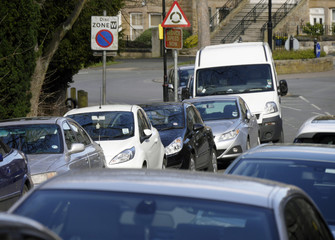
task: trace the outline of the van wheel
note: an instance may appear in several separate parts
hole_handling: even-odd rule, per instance
[[[284,143],[284,134],[282,129],[281,131],[280,138],[277,140],[272,142],[275,143]]]

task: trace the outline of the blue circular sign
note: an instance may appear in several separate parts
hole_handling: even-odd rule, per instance
[[[112,33],[108,30],[104,29],[105,30],[100,30],[96,35],[96,42],[100,47],[105,48],[106,48],[112,45],[113,41],[113,37]]]
[[[316,45],[316,49],[315,52],[316,50],[315,54],[317,58],[319,58],[321,54],[321,48],[319,43],[317,41]]]

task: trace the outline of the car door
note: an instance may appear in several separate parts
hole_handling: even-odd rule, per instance
[[[72,128],[66,120],[62,124],[62,129],[64,137],[65,143],[64,150],[65,156],[67,163],[69,169],[84,169],[89,168],[89,161],[87,151],[83,151],[75,153],[70,153],[71,148],[72,144],[79,143],[78,139],[78,135]]]
[[[243,122],[245,123],[248,130],[248,134],[250,137],[251,142],[250,140],[251,147],[256,147],[254,146],[258,145],[258,129],[259,129],[256,117],[255,115],[251,114],[251,112],[248,106],[244,100],[242,99],[240,99],[239,103],[243,117]],[[251,117],[249,120],[247,117],[247,112],[249,112]]]
[[[146,137],[144,133],[144,129],[148,129],[152,130],[152,135],[143,141],[140,140],[140,145],[142,149],[142,151],[146,153],[146,159],[144,159],[148,161],[148,168],[161,168],[162,166],[162,160],[160,155],[161,153],[161,143],[158,131],[152,127],[146,116],[146,115],[143,110],[139,109],[137,112],[138,122],[139,133],[140,137],[141,138]]]
[[[85,146],[85,151],[87,155],[89,162],[89,168],[101,168],[105,166],[104,160],[102,157],[102,152],[97,149],[90,138],[84,130],[80,125],[72,121],[68,121],[70,125],[74,131],[79,143],[83,143]]]
[[[210,145],[208,139],[208,134],[207,129],[199,114],[197,114],[197,110],[192,105],[188,105],[186,108],[187,127],[189,132],[190,140],[190,142],[196,154],[195,159],[196,157],[196,167],[197,169],[205,167],[207,167],[209,159],[211,159],[210,150],[211,152]],[[199,127],[202,125],[204,127]]]

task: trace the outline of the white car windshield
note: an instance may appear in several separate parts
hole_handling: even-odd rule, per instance
[[[70,115],[66,116],[73,119],[79,123],[88,133],[94,141],[107,140],[116,140],[125,139],[134,136],[134,117],[132,112],[116,111],[110,111],[106,112],[96,112],[82,113]]]
[[[197,70],[196,77],[196,96],[218,95],[231,94],[237,94],[255,92],[269,91],[273,91],[273,81],[269,64],[259,64],[255,65],[247,65],[229,66],[210,68],[201,69]]]

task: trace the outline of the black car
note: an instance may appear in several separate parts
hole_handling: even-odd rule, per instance
[[[189,103],[175,102],[160,102],[143,105],[141,106],[146,112],[151,121],[152,125],[159,131],[162,142],[165,148],[165,152],[167,157],[167,167],[195,170],[217,171],[216,149],[213,137],[212,129],[204,124],[200,114],[193,104]]]
[[[186,66],[181,66],[177,68],[178,73],[177,77],[178,81],[178,100],[182,100],[181,97],[183,89],[188,85],[189,79],[193,76],[194,72],[194,65],[188,65]],[[168,73],[168,97],[169,101],[174,101],[175,99],[174,84],[175,86],[175,69],[171,68]]]
[[[4,211],[8,209],[15,201],[32,188],[32,182],[30,177],[30,173],[29,169],[27,165],[27,160],[26,155],[22,152],[18,150],[11,148],[7,145],[0,139],[0,211]]]

